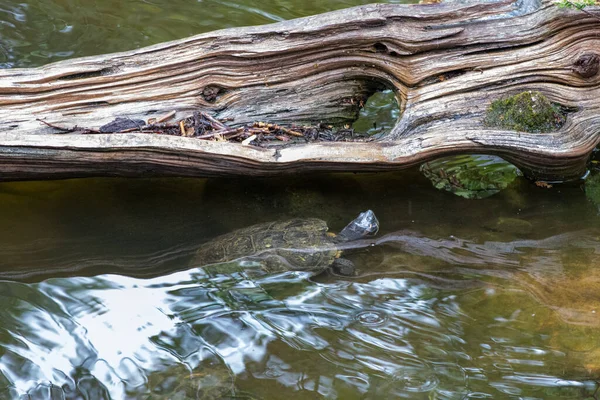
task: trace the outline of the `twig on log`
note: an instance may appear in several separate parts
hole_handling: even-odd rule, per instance
[[[176,128],[180,125],[175,124],[155,123],[151,123],[153,124],[149,124],[139,127],[125,129],[113,133],[123,133],[140,132],[150,130],[159,130],[161,131],[167,129]]]
[[[62,131],[63,132],[55,132],[58,133],[83,133],[81,134],[90,133],[102,133],[98,130],[87,128],[85,128],[81,129],[76,126],[72,128],[62,126],[50,123],[41,119],[37,118],[36,120],[52,128]]]
[[[211,122],[214,126],[213,128],[216,127],[215,129],[219,130],[228,129],[228,127],[224,124],[208,114],[203,112],[199,113],[206,119]]]
[[[239,132],[237,133],[227,137],[227,140],[229,140],[245,135],[243,134],[247,134],[246,133],[243,129]]]
[[[245,146],[249,146],[251,142],[255,140],[257,137],[257,135],[253,135],[249,137],[242,141],[242,145]]]
[[[168,120],[176,115],[176,111],[172,111],[160,117],[156,120],[156,123],[162,123]]]
[[[253,124],[253,127],[258,128],[265,128],[268,130],[279,130],[289,135],[299,137],[304,137],[304,134],[285,127],[275,124],[266,123],[262,122],[258,122]]]
[[[238,127],[240,128],[233,128],[217,130],[210,133],[198,136],[195,137],[199,139],[204,139],[214,137],[218,135],[220,135],[224,136],[232,134],[242,133],[244,132],[244,128],[242,127]]]

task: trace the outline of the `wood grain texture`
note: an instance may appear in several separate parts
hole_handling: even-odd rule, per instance
[[[270,25],[222,30],[127,52],[62,61],[37,68],[0,70],[0,179],[36,179],[93,176],[189,176],[264,175],[318,171],[381,171],[411,166],[439,156],[457,153],[497,154],[514,163],[533,179],[573,179],[582,175],[589,154],[600,141],[600,74],[597,67],[600,54],[600,23],[593,17],[580,11],[559,9],[547,0],[476,0],[427,5],[368,5]],[[358,112],[358,101],[383,88],[394,89],[403,114],[391,132],[379,141],[364,143],[318,143],[290,146],[276,151],[184,137],[141,134],[58,135],[35,118],[56,124],[97,128],[119,116],[146,119],[175,110],[181,118],[200,108],[220,118],[233,117],[237,125],[259,120],[279,123],[316,122],[341,123],[351,121]],[[485,110],[493,100],[527,90],[541,91],[552,101],[570,109],[566,123],[558,132],[537,134],[491,129],[483,124]],[[600,16],[600,9],[588,8],[589,12]]]

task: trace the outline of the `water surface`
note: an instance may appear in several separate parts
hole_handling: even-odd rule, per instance
[[[149,179],[145,180],[96,179],[0,184],[0,200],[3,225],[0,253],[0,322],[0,383],[7,399],[27,393],[44,398],[174,398],[172,393],[194,393],[198,387],[253,398],[466,398],[590,398],[597,390],[600,275],[596,272],[600,251],[597,211],[577,185],[550,190],[538,188],[520,178],[512,188],[477,202],[437,191],[416,170],[392,174],[349,174],[258,180]],[[226,273],[190,263],[194,251],[216,235],[263,221],[297,217],[324,217],[334,232],[367,207],[374,210],[383,226],[372,247],[346,254],[358,266],[358,277],[296,273],[256,276],[239,268]]]
[[[187,398],[306,399],[321,398],[360,399],[406,398],[411,399],[597,399],[600,352],[600,294],[598,209],[585,198],[579,183],[544,189],[519,177],[508,189],[483,200],[469,200],[436,190],[416,169],[392,174],[346,174],[260,179],[82,179],[47,182],[0,183],[0,345],[0,399],[178,399]],[[227,27],[267,23],[365,3],[361,1],[175,1],[87,2],[67,0],[21,2],[0,0],[0,65],[6,68],[36,66],[66,58],[120,51]],[[357,265],[357,277],[291,272],[261,276],[233,261],[227,270],[191,263],[196,249],[220,234],[268,220],[314,217],[326,220],[334,233],[363,210],[373,209],[382,224],[373,246],[344,254]],[[363,130],[389,128],[397,115],[382,98],[374,98],[373,121],[360,121]]]
[[[30,0],[26,1],[0,0],[0,68],[23,67],[32,67],[63,59],[128,50],[224,28],[266,24],[374,2],[367,0],[321,0],[317,1],[271,0],[262,1],[254,0],[136,0],[124,2],[117,0],[90,1],[74,0]],[[416,3],[410,0],[391,0],[386,3]]]

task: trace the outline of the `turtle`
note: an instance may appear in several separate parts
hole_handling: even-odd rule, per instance
[[[354,264],[349,260],[340,258],[342,253],[339,244],[360,239],[378,233],[379,223],[373,211],[368,210],[361,213],[338,234],[330,233],[326,221],[316,218],[295,219],[262,223],[243,228],[220,236],[204,244],[195,254],[193,265],[206,265],[225,263],[236,260],[252,261],[259,262],[264,272],[273,273],[293,270],[319,273],[330,267],[335,271],[343,275],[354,275]]]

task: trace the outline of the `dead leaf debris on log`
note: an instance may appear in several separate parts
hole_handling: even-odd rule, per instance
[[[162,117],[149,119],[148,121],[119,117],[97,129],[76,126],[68,127],[55,124],[42,120],[40,122],[58,131],[57,133],[92,134],[107,133],[139,133],[169,135],[189,137],[205,140],[225,142],[238,142],[263,147],[274,147],[287,144],[314,142],[367,141],[372,140],[367,134],[357,133],[349,126],[338,129],[326,124],[320,124],[312,126],[300,125],[285,126],[272,123],[256,122],[242,126],[234,127],[226,124],[231,120],[219,120],[204,112],[196,111],[189,117],[173,122],[166,122],[176,114],[170,113]]]

